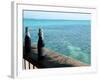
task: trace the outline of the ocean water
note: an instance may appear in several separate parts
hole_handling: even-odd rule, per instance
[[[59,54],[62,54],[66,56],[69,56],[76,59],[88,64],[91,64],[91,21],[89,20],[43,20],[27,19],[23,19],[23,24],[24,28],[27,27],[29,27],[29,31],[31,36],[32,42],[32,43],[37,44],[38,38],[38,29],[41,28],[42,28],[44,33],[44,37],[45,47],[50,49],[56,52],[59,52]]]

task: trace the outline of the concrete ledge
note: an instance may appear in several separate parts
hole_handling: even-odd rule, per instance
[[[32,64],[36,66],[38,68],[50,68],[65,67],[79,67],[84,66],[88,66],[90,65],[81,62],[75,59],[71,58],[67,56],[61,55],[58,53],[50,50],[46,48],[43,49],[43,51],[44,59],[39,61],[38,58],[37,48],[36,47],[32,47],[32,49],[31,53],[25,54],[24,55],[24,59],[28,61]]]

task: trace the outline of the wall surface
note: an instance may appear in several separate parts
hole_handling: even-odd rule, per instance
[[[11,76],[10,78],[11,64],[11,0],[0,0],[0,80],[12,80]],[[100,4],[99,0],[82,0],[84,1],[80,0],[23,0],[23,2],[28,2],[26,1],[30,2],[29,1],[35,4],[44,4],[48,5],[46,4],[52,5],[50,4],[55,5],[59,5],[63,6],[61,5],[65,6],[69,4],[72,5],[77,5],[77,2],[79,5],[79,2],[81,7],[82,5],[88,7],[90,6],[98,8],[97,9],[97,13],[98,27],[100,26],[100,22],[99,24],[100,18],[100,7],[99,2]],[[98,54],[98,58],[97,61],[98,65],[98,69],[97,73],[83,74],[68,75],[64,76],[55,76],[42,78],[38,78],[32,79],[34,78],[24,79],[21,80],[100,80],[100,76],[99,78],[100,72],[100,54]],[[98,39],[97,42],[99,44],[100,43],[100,38],[98,34]],[[100,34],[100,30],[96,30],[99,32],[97,33]],[[98,45],[98,50],[100,47],[98,44],[97,47]],[[16,0],[20,2],[22,1],[20,0]],[[17,79],[20,80],[22,79]]]

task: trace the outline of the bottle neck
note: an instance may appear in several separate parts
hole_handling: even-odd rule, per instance
[[[25,32],[28,37],[30,37],[30,34],[28,30],[28,28],[27,26]]]
[[[40,36],[43,40],[44,39],[43,30],[39,30],[39,34],[38,32],[39,38]]]

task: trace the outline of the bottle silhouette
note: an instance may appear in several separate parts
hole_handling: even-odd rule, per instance
[[[44,48],[43,36],[42,30],[39,28],[38,38],[39,36],[38,41],[38,46],[37,44],[38,48],[38,60],[44,59],[43,58],[43,46]]]
[[[30,53],[31,51],[31,40],[30,35],[28,29],[28,27],[26,27],[25,30],[25,51],[26,53]]]

